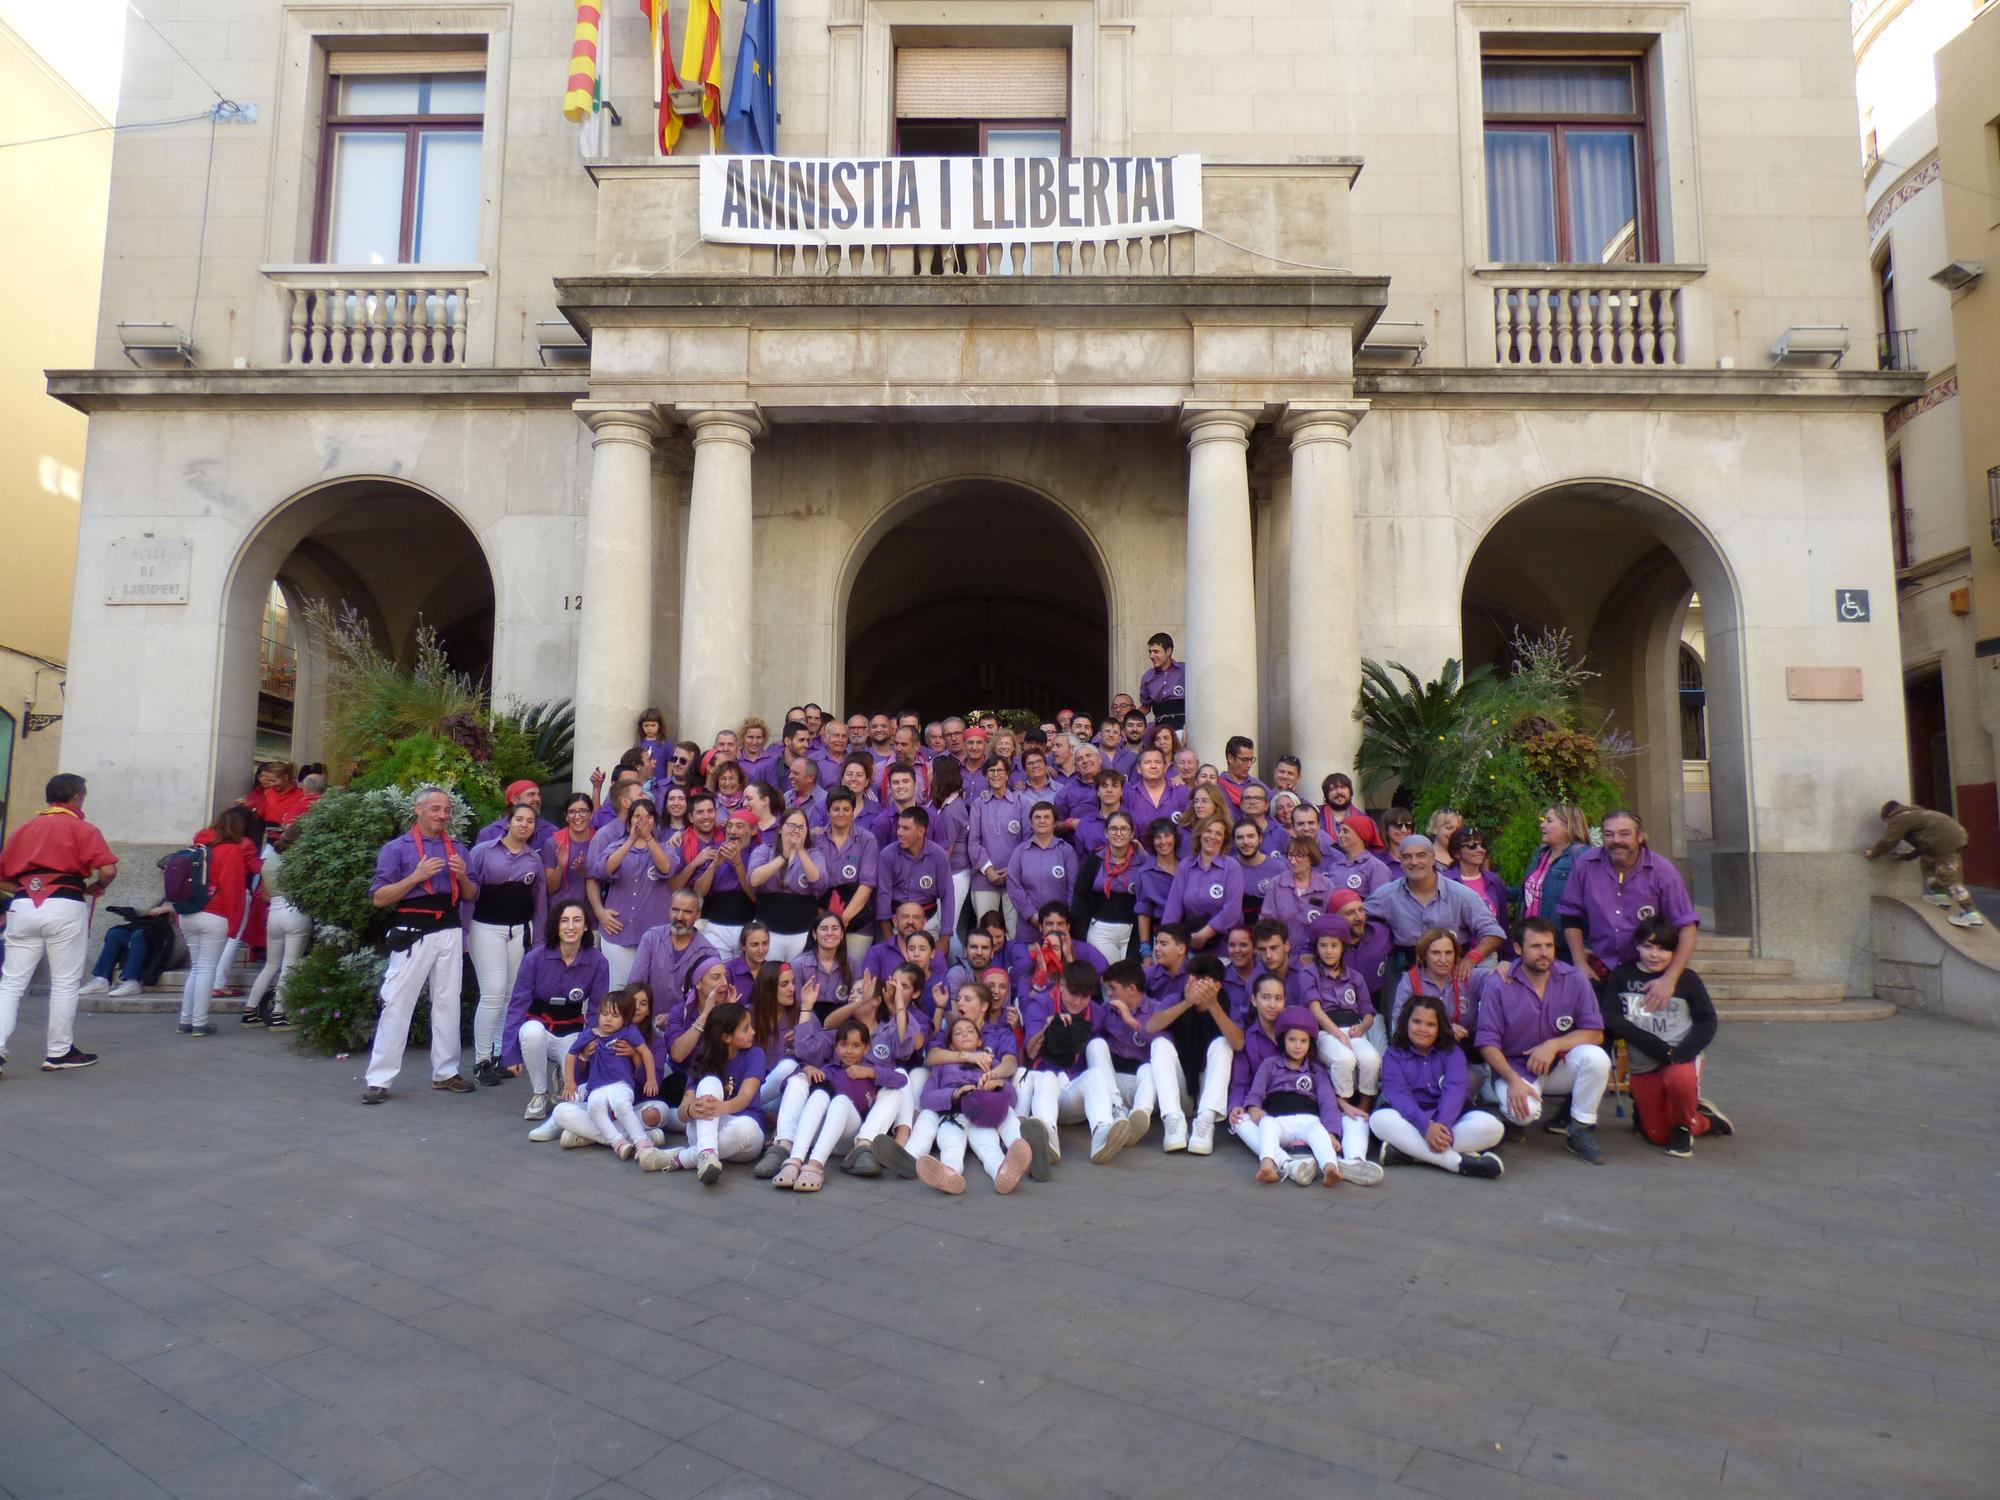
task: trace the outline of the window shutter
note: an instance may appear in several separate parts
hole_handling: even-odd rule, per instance
[[[895,111],[898,119],[1067,119],[1069,55],[1065,48],[905,48],[897,50]]]
[[[488,62],[484,51],[463,51],[337,51],[328,53],[327,71],[334,75],[404,75],[454,73],[484,73]]]

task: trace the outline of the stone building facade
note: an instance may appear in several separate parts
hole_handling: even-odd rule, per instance
[[[1866,984],[1863,842],[1879,801],[1908,791],[1881,420],[1922,383],[1828,344],[1872,320],[1846,7],[1420,0],[791,0],[779,25],[780,148],[786,155],[885,158],[909,149],[1201,157],[1202,228],[1074,246],[749,247],[700,238],[695,126],[670,160],[652,154],[642,22],[616,8],[609,41],[622,123],[587,167],[559,110],[574,10],[566,4],[257,5],[187,0],[159,23],[206,78],[261,113],[206,144],[183,129],[120,139],[96,369],[52,373],[53,390],[91,415],[68,722],[71,763],[99,783],[92,810],[126,841],[175,842],[247,780],[259,714],[259,637],[274,579],[290,598],[347,598],[403,650],[422,616],[506,698],[577,697],[580,765],[609,760],[649,702],[693,736],[800,701],[1099,703],[1137,680],[1148,634],[1171,630],[1190,662],[1190,731],[1212,755],[1237,730],[1302,755],[1310,780],[1351,763],[1358,660],[1496,660],[1516,627],[1569,628],[1640,747],[1631,788],[1659,846],[1700,865],[1719,921],[1810,977]],[[1682,806],[1681,627],[1700,596],[1712,840],[1689,840]],[[184,603],[104,604],[107,559],[134,537],[188,541]],[[191,69],[135,33],[121,117],[165,118],[206,96]],[[203,289],[188,368],[129,367],[115,325],[172,317],[199,265]],[[315,668],[301,642],[292,748],[313,757]]]

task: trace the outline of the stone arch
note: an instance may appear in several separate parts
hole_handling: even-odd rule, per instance
[[[284,500],[265,515],[244,540],[226,576],[218,650],[215,757],[212,773],[216,799],[235,796],[247,783],[256,754],[260,683],[260,644],[264,603],[275,581],[295,608],[315,599],[355,605],[387,651],[403,662],[413,655],[416,621],[433,599],[447,597],[459,608],[456,621],[432,620],[437,626],[457,625],[470,647],[453,655],[454,665],[478,677],[490,676],[499,579],[483,542],[461,510],[443,496],[405,479],[381,475],[351,475],[319,483]],[[294,701],[294,758],[323,759],[315,721],[300,716],[324,713],[324,671],[315,646],[302,638],[299,682]]]
[[[1601,675],[1599,696],[1640,748],[1627,769],[1628,797],[1646,817],[1652,840],[1663,852],[1697,865],[1695,885],[1712,903],[1723,931],[1751,932],[1754,922],[1750,861],[1754,844],[1745,689],[1742,593],[1733,567],[1707,526],[1672,498],[1628,481],[1585,477],[1534,489],[1497,513],[1465,557],[1461,585],[1464,639],[1470,644],[1492,633],[1471,612],[1500,600],[1521,622],[1564,627]],[[1713,840],[1702,847],[1689,844],[1682,791],[1679,716],[1680,631],[1692,595],[1702,599]]]
[[[1103,548],[1078,510],[1044,489],[1010,477],[974,472],[925,481],[890,500],[852,541],[838,571],[834,613],[841,635],[835,698],[846,705],[887,708],[906,701],[928,715],[971,707],[974,700],[1050,713],[1062,703],[1099,713],[1111,689],[1110,644],[1117,618],[1116,582]],[[929,586],[922,573],[925,557],[973,555],[965,544],[997,526],[1019,544],[990,554],[991,571],[985,588],[975,579],[954,577],[951,590]],[[907,600],[887,603],[873,591],[909,589]]]

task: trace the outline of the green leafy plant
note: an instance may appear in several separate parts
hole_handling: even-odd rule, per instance
[[[414,665],[405,671],[375,643],[360,612],[345,604],[337,611],[323,601],[313,601],[303,611],[306,624],[325,651],[327,662],[327,741],[331,763],[343,767],[357,763],[364,769],[391,745],[415,733],[437,733],[448,723],[482,733],[487,717],[481,689],[470,677],[453,671],[434,631],[426,624],[419,624]]]
[[[542,773],[535,779],[564,786],[572,779],[575,712],[570,699],[563,698],[526,705],[516,703],[495,717],[496,760],[501,757],[500,740],[504,734],[517,734],[525,740],[527,757]]]
[[[1356,766],[1366,782],[1373,785],[1397,784],[1408,798],[1437,783],[1454,781],[1457,769],[1499,738],[1481,733],[1482,711],[1496,691],[1491,668],[1479,667],[1467,675],[1458,659],[1447,660],[1437,678],[1427,683],[1403,663],[1363,660],[1360,699],[1354,715],[1364,729]]]
[[[505,799],[499,772],[490,761],[480,762],[458,742],[433,734],[419,733],[404,737],[388,747],[385,753],[349,784],[359,790],[415,788],[430,783],[453,789],[470,808],[471,826],[476,828],[499,816]]]

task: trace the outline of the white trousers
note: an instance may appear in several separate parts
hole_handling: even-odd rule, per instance
[[[824,1122],[829,1093],[814,1089],[811,1082],[795,1072],[786,1082],[776,1117],[772,1140],[797,1147],[813,1140],[817,1125],[808,1125],[808,1119]],[[859,1140],[869,1141],[895,1124],[903,1090],[880,1089],[867,1115],[856,1133]]]
[[[1168,1036],[1156,1036],[1152,1044],[1150,1065],[1159,1096],[1159,1108],[1163,1121],[1170,1125],[1186,1128],[1190,1096],[1180,1056]],[[1224,1039],[1219,1036],[1212,1040],[1206,1050],[1199,1097],[1193,1101],[1197,1112],[1219,1120],[1226,1116],[1228,1089],[1235,1054]]]
[[[991,1127],[973,1126],[954,1118],[941,1122],[937,1136],[938,1157],[944,1166],[962,1173],[967,1146],[979,1158],[990,1177],[997,1177],[1003,1165],[1005,1150],[999,1130]]]
[[[970,885],[973,872],[969,869],[954,872],[952,877],[954,894],[954,911],[962,916],[969,911]],[[951,952],[954,957],[963,957],[963,945],[954,932],[951,936]]]
[[[246,892],[244,910],[233,931],[229,934],[216,964],[215,987],[228,987],[233,981],[234,968],[243,937],[252,919],[254,908],[254,892]]]
[[[469,926],[468,941],[470,957],[478,983],[479,995],[473,1022],[473,1059],[499,1058],[506,1012],[523,954],[527,931],[526,926],[505,926],[474,921]]]
[[[559,1102],[551,1112],[550,1121],[560,1129],[570,1131],[600,1145],[614,1148],[623,1141],[644,1148],[650,1142],[635,1109],[635,1098],[631,1085],[615,1082],[591,1091],[581,1102]]]
[[[1125,959],[1134,929],[1134,924],[1107,923],[1093,920],[1087,928],[1086,941],[1112,963]]]
[[[982,917],[988,912],[997,909],[1002,911],[1006,925],[1006,935],[1010,941],[1015,939],[1017,934],[1017,914],[1011,902],[1007,900],[1003,891],[988,890],[971,892],[968,899],[971,901],[975,919]]]
[[[9,903],[5,939],[4,967],[0,969],[0,1057],[4,1055],[17,1021],[20,1001],[39,966],[46,957],[50,975],[46,1057],[62,1056],[71,1050],[80,987],[88,960],[88,910],[84,902],[51,897],[38,907],[24,895]]]
[[[625,947],[613,942],[601,941],[599,945],[606,958],[610,988],[622,988],[627,982],[636,958],[636,947]],[[656,1008],[678,997],[668,997],[664,1002],[661,997],[655,997]]]
[[[1452,1146],[1443,1152],[1433,1150],[1417,1126],[1393,1109],[1379,1108],[1373,1112],[1368,1123],[1372,1133],[1385,1143],[1413,1159],[1423,1161],[1455,1173],[1463,1156],[1490,1150],[1503,1139],[1504,1131],[1499,1118],[1482,1111],[1466,1111],[1452,1126]]]
[[[918,1105],[928,1080],[929,1071],[927,1067],[918,1066],[907,1070],[905,1086],[901,1088],[895,1123],[900,1128],[912,1128]]]
[[[759,1093],[759,1107],[766,1111],[774,1110],[780,1103],[786,1083],[799,1067],[798,1060],[789,1057],[781,1060],[769,1068]]]
[[[562,1091],[562,1072],[564,1060],[583,1033],[575,1032],[559,1035],[550,1032],[541,1021],[531,1018],[522,1022],[518,1039],[523,1062],[523,1075],[534,1093],[559,1096]]]
[[[936,1110],[924,1109],[917,1113],[905,1148],[913,1158],[921,1158],[929,1154],[941,1139],[942,1116]],[[1004,1149],[1020,1138],[1019,1113],[1011,1108],[995,1131]],[[1025,1102],[1029,1076],[1023,1073],[1014,1076],[1017,1100]],[[967,1126],[968,1131],[983,1128]]]
[[[180,1003],[179,1020],[182,1025],[207,1025],[220,960],[229,938],[229,921],[220,914],[201,912],[180,916],[181,933],[189,954],[189,966]]]
[[[1030,1072],[1028,1079],[1028,1113],[1044,1123],[1054,1141],[1058,1124],[1086,1122],[1093,1132],[1112,1123],[1115,1116],[1113,1102],[1114,1085],[1109,1050],[1102,1038],[1094,1038],[1086,1045],[1086,1068],[1073,1077],[1051,1070]]]
[[[686,1127],[691,1144],[680,1151],[683,1167],[694,1168],[701,1152],[713,1149],[724,1162],[752,1161],[761,1153],[764,1140],[763,1127],[753,1112],[745,1112],[688,1121]],[[724,1096],[721,1080],[711,1075],[700,1080],[694,1091],[696,1096],[721,1100]]]
[[[400,1070],[417,1001],[428,981],[430,997],[432,1081],[447,1079],[459,1072],[460,1043],[459,1038],[463,956],[463,936],[460,928],[454,925],[424,935],[409,949],[391,955],[380,989],[381,1007],[369,1063],[364,1076],[367,1086],[388,1088]]]
[[[727,925],[701,919],[696,922],[697,930],[706,938],[725,964],[740,954],[743,924]]]
[[[803,954],[811,942],[811,932],[789,934],[771,933],[767,961],[788,963]]]
[[[1281,1167],[1291,1159],[1287,1147],[1303,1147],[1311,1152],[1317,1164],[1323,1169],[1337,1158],[1331,1135],[1318,1116],[1298,1114],[1281,1116],[1266,1115],[1258,1122],[1260,1159],[1276,1161]]]
[[[1121,1103],[1127,1111],[1143,1110],[1149,1113],[1155,1112],[1159,1104],[1159,1091],[1151,1062],[1140,1065],[1133,1074],[1122,1073],[1113,1068],[1112,1079],[1117,1095],[1116,1103]]]
[[[274,1015],[285,1014],[281,991],[284,976],[304,953],[311,937],[311,919],[282,897],[275,897],[270,901],[267,919],[266,958],[245,1001],[245,1011],[256,1011],[268,995],[273,997]]]
[[[1371,1097],[1379,1093],[1382,1054],[1368,1038],[1346,1038],[1344,1047],[1341,1040],[1322,1029],[1316,1040],[1318,1055],[1330,1074],[1341,1097],[1351,1099],[1356,1092]]]
[[[1541,1118],[1541,1097],[1551,1094],[1570,1096],[1570,1118],[1587,1127],[1596,1124],[1599,1103],[1609,1082],[1611,1066],[1609,1054],[1599,1045],[1581,1044],[1566,1051],[1550,1071],[1539,1079],[1528,1078],[1535,1096],[1527,1113],[1518,1116],[1509,1105],[1507,1085],[1495,1075],[1488,1084],[1503,1115],[1519,1125],[1532,1125]]]

